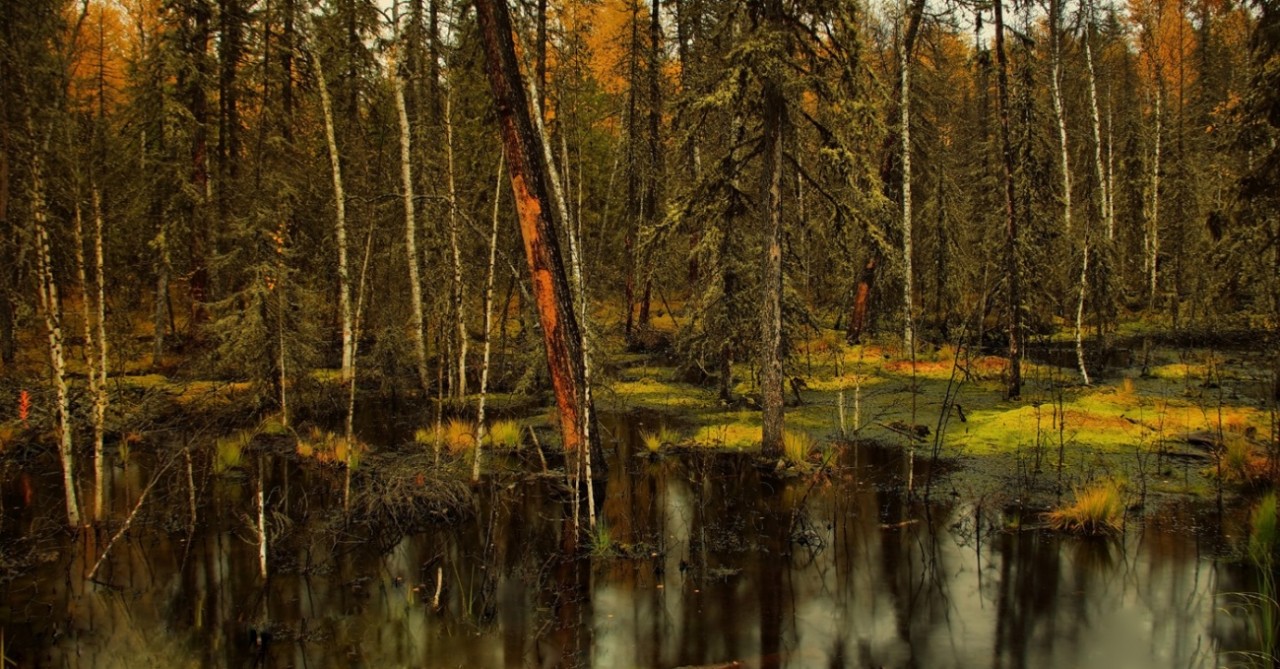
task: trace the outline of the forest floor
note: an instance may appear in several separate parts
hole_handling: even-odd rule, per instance
[[[1092,384],[1085,386],[1075,366],[1074,348],[1055,337],[1031,343],[1023,367],[1024,391],[1017,401],[1004,398],[1005,358],[976,352],[976,348],[930,347],[912,357],[892,342],[845,346],[842,332],[827,329],[795,343],[788,370],[786,428],[817,463],[834,447],[866,441],[903,449],[915,461],[947,462],[946,489],[970,500],[999,494],[1040,505],[1060,501],[1064,493],[1108,480],[1144,504],[1148,495],[1211,496],[1220,490],[1244,490],[1276,479],[1277,415],[1270,397],[1271,365],[1261,347],[1174,345],[1158,336],[1124,335],[1104,351],[1090,347]],[[714,377],[679,366],[669,351],[601,355],[595,399],[599,411],[644,414],[656,449],[757,450],[760,440],[759,389],[750,365],[734,366],[734,402],[719,400]],[[137,443],[150,431],[171,425],[197,426],[213,444],[237,430],[264,432],[250,383],[195,378],[191,369],[152,373],[142,346],[114,374],[109,430],[117,443]],[[51,390],[40,388],[38,341],[31,341],[28,370],[0,379],[0,391],[15,397],[30,386],[32,405],[28,421],[13,414],[0,421],[0,448],[50,437],[53,419]],[[335,370],[319,369],[308,376],[294,410],[300,413],[299,452],[306,441],[329,443],[320,433],[337,429],[333,417],[345,410],[345,392],[337,392]],[[524,427],[537,427],[549,452],[557,441],[545,395],[490,394],[490,415],[517,419]],[[452,415],[417,409],[415,423],[384,435],[384,440],[419,443],[433,416]],[[73,403],[87,420],[89,400],[73,364]],[[620,336],[604,348],[622,352]],[[369,387],[380,405],[385,391]]]
[[[787,390],[786,428],[812,438],[815,461],[826,446],[862,441],[900,447],[916,458],[948,462],[947,489],[969,499],[998,495],[1036,505],[1054,504],[1066,492],[1108,481],[1121,487],[1132,504],[1145,504],[1149,495],[1207,496],[1250,488],[1273,479],[1277,413],[1267,399],[1272,379],[1264,351],[1160,346],[1125,348],[1126,339],[1105,353],[1090,350],[1092,383],[1086,386],[1074,365],[1074,349],[1049,341],[1033,345],[1023,366],[1024,384],[1022,397],[1011,401],[1004,396],[1004,357],[968,354],[949,347],[933,348],[912,358],[893,345],[842,345],[843,332],[827,331],[799,345],[788,373],[804,385]],[[661,440],[672,447],[758,449],[761,430],[758,391],[748,366],[734,367],[735,402],[726,404],[717,398],[715,380],[691,384],[678,367],[653,355],[627,354],[612,358],[612,378],[597,394],[597,404],[610,411],[644,410],[659,415]]]

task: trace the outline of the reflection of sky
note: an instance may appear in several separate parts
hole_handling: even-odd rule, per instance
[[[186,535],[144,529],[117,544],[101,575],[113,588],[82,581],[101,545],[63,552],[29,579],[8,584],[1,617],[10,657],[72,667],[244,665],[254,658],[245,641],[249,627],[269,622],[278,635],[264,667],[422,666],[443,667],[572,666],[576,658],[597,667],[668,667],[740,661],[746,666],[844,667],[1212,667],[1234,661],[1219,649],[1246,647],[1250,638],[1243,614],[1228,615],[1220,592],[1248,589],[1241,569],[1223,567],[1201,553],[1188,516],[1132,528],[1121,542],[1064,539],[1039,531],[1001,532],[1003,519],[986,510],[979,528],[971,505],[924,506],[852,481],[814,487],[802,478],[773,483],[768,493],[754,468],[668,461],[613,470],[604,518],[622,542],[646,547],[636,559],[595,559],[577,594],[553,560],[560,508],[533,483],[503,490],[496,509],[486,498],[475,518],[454,527],[408,536],[383,552],[354,536],[290,544],[288,558],[318,569],[274,575],[264,601],[247,514],[227,511],[186,545]],[[126,477],[117,469],[114,512],[123,517],[150,475],[135,466]],[[249,508],[251,479],[217,485],[210,506]],[[793,516],[806,544],[777,542]],[[438,566],[442,579],[442,611],[430,610]],[[57,513],[59,505],[36,502],[22,514]],[[294,510],[298,524],[319,523],[327,511],[303,518]],[[318,485],[295,472],[294,485]],[[762,624],[762,611],[777,612],[771,624]]]

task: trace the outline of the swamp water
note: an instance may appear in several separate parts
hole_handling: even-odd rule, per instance
[[[1211,508],[1168,507],[1113,540],[1082,540],[1017,526],[1014,513],[953,494],[941,473],[927,503],[904,493],[900,451],[870,446],[844,446],[823,476],[780,477],[760,470],[749,456],[700,452],[647,457],[638,437],[641,418],[614,415],[605,421],[610,467],[591,557],[563,561],[558,546],[567,493],[535,463],[506,467],[477,492],[474,510],[458,522],[420,527],[343,527],[340,476],[279,454],[245,452],[243,470],[216,477],[195,467],[200,523],[190,527],[186,466],[180,458],[157,478],[164,456],[135,456],[128,468],[112,467],[112,533],[153,478],[157,481],[128,533],[114,546],[93,582],[85,579],[111,534],[75,538],[55,530],[63,506],[53,457],[40,461],[40,472],[5,474],[1,536],[10,555],[24,552],[38,565],[0,584],[0,625],[8,666],[31,667],[671,667],[739,662],[746,667],[1208,667],[1245,664],[1268,640],[1260,632],[1255,571],[1228,558],[1224,547],[1245,530],[1242,515],[1220,522]],[[270,578],[262,585],[256,532],[259,470],[266,494]],[[914,481],[928,480],[927,468],[917,460]]]

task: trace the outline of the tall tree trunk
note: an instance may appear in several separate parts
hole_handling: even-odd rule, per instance
[[[422,294],[419,272],[419,258],[416,242],[416,221],[411,159],[411,135],[406,106],[403,80],[396,69],[398,65],[393,60],[388,66],[393,86],[400,131],[401,172],[404,204],[406,253],[411,295],[412,325],[411,340],[414,348],[415,364],[420,387],[424,393],[428,391],[430,383],[424,335],[425,322],[423,317]]]
[[[103,460],[105,429],[105,417],[109,402],[107,383],[109,346],[106,334],[105,313],[104,226],[104,219],[101,192],[96,184],[92,187],[92,199],[95,224],[94,239],[96,305],[97,343],[97,386],[94,395],[93,420],[94,436],[95,476],[95,518],[102,518],[102,500],[104,495]]]
[[[20,268],[15,261],[13,250],[16,245],[16,230],[8,219],[11,181],[11,163],[10,154],[13,149],[8,125],[0,122],[0,265],[4,266],[3,274],[0,278],[0,362],[7,368],[15,363],[17,348],[17,326],[13,291],[18,281]]]
[[[914,358],[915,344],[913,294],[913,273],[912,200],[912,172],[910,130],[911,70],[911,56],[906,48],[901,48],[900,63],[901,75],[900,90],[902,173],[902,244],[904,275],[903,292],[904,350]]]
[[[637,155],[640,138],[640,126],[638,122],[639,50],[639,16],[640,0],[632,0],[632,7],[628,78],[626,160],[627,177],[626,200],[626,233],[624,241],[625,268],[624,295],[626,314],[624,329],[624,339],[631,345],[633,336],[636,280],[641,268],[635,257],[635,246],[641,212],[640,197],[640,172]]]
[[[553,155],[551,142],[542,119],[544,115],[541,108],[535,106],[532,114],[536,131],[542,148],[542,154],[548,168],[547,173],[550,190],[570,251],[571,292],[575,313],[578,319],[582,372],[582,390],[585,409],[582,415],[583,438],[591,447],[582,457],[589,491],[591,526],[594,530],[595,518],[592,470],[592,455],[599,464],[600,471],[605,471],[591,395],[591,359],[586,327],[588,305],[578,241],[581,231],[581,219],[576,227],[572,223],[565,189],[560,178]],[[568,172],[567,140],[562,132],[563,165],[566,175]],[[530,99],[536,101],[541,97],[536,89],[531,92]]]
[[[446,138],[446,165],[449,233],[452,256],[453,278],[452,292],[453,312],[457,328],[457,379],[454,389],[454,395],[460,400],[465,397],[467,381],[466,376],[468,348],[468,339],[465,319],[464,288],[462,277],[462,263],[459,242],[459,229],[457,195],[455,181],[453,132],[451,119],[452,105],[452,88],[446,88],[444,95],[443,121]]]
[[[878,244],[872,244],[870,254],[854,288],[854,297],[849,316],[845,339],[850,343],[857,342],[869,323],[870,297],[886,251]],[[891,201],[900,196],[903,174],[896,162],[896,152],[903,146],[897,132],[891,132],[885,137],[881,147],[881,156],[879,172],[882,193]],[[907,25],[902,44],[902,53],[909,61],[917,40],[924,10],[925,0],[912,0]],[[886,124],[892,126],[894,117],[901,117],[901,109],[892,107],[888,110]],[[900,89],[891,99],[891,104],[898,104],[904,98]],[[900,86],[903,82],[900,72],[894,86]]]
[[[1149,309],[1154,310],[1157,302],[1158,281],[1160,177],[1162,150],[1162,122],[1163,118],[1161,84],[1157,80],[1155,100],[1155,112],[1154,143],[1151,176],[1151,195],[1150,208],[1147,215],[1145,242],[1145,267],[1148,281]]]
[[[650,18],[648,64],[649,103],[648,116],[648,145],[649,151],[644,208],[650,229],[655,229],[661,219],[659,187],[664,180],[664,174],[660,136],[662,109],[660,78],[660,50],[662,46],[662,35],[659,0],[652,0]],[[642,259],[641,271],[644,277],[644,284],[637,321],[640,329],[648,329],[650,325],[650,313],[652,282],[647,261]],[[647,258],[648,252],[641,256]]]
[[[205,305],[208,300],[209,280],[208,258],[209,232],[207,205],[210,199],[210,184],[208,176],[208,102],[204,86],[208,76],[208,43],[210,36],[210,8],[205,0],[196,0],[192,5],[194,29],[188,48],[188,57],[192,59],[196,75],[185,82],[192,127],[190,162],[190,180],[194,201],[190,206],[189,215],[192,235],[189,248],[191,268],[188,293],[192,302],[188,326],[192,334],[198,335],[198,328],[208,319]]]
[[[1089,227],[1086,221],[1083,237],[1081,268],[1078,286],[1078,297],[1075,318],[1075,342],[1078,367],[1081,373],[1083,383],[1087,386],[1091,383],[1087,370],[1083,340],[1084,326],[1084,314],[1088,283],[1089,256],[1090,251]]]
[[[484,318],[482,363],[477,414],[477,424],[475,438],[475,454],[472,470],[472,482],[478,482],[480,473],[483,438],[487,431],[485,412],[490,364],[493,294],[500,213],[502,177],[505,167],[505,156],[500,154],[494,193],[494,199],[484,300]]]
[[[1061,85],[1061,0],[1051,0],[1049,10],[1049,20],[1051,59],[1051,93],[1059,142],[1064,231],[1069,235],[1072,230],[1072,190],[1073,186],[1066,118]],[[1090,383],[1086,362],[1083,341],[1083,318],[1087,287],[1089,255],[1089,226],[1086,222],[1082,243],[1082,264],[1078,288],[1078,296],[1074,332],[1078,367],[1085,385]]]
[[[93,313],[92,299],[87,274],[87,265],[84,248],[84,238],[82,208],[77,197],[73,210],[73,238],[78,286],[81,293],[80,299],[83,343],[82,349],[86,370],[87,384],[90,395],[96,398],[98,394],[98,366],[92,313]],[[101,461],[102,455],[99,443],[95,441],[94,458],[95,486],[93,505],[93,518],[101,519],[102,502],[101,489],[102,473]]]
[[[771,73],[763,80],[763,124],[764,136],[763,153],[764,163],[761,201],[766,204],[763,210],[764,252],[762,268],[761,342],[762,442],[762,455],[772,458],[782,455],[784,424],[784,399],[782,357],[782,325],[781,302],[783,286],[782,246],[783,228],[782,203],[782,174],[784,154],[783,134],[786,122],[785,100],[777,73]],[[771,29],[778,30],[782,19],[781,0],[766,0],[766,21]]]
[[[551,210],[554,205],[548,190],[547,162],[538,146],[540,141],[530,116],[528,103],[521,81],[509,11],[504,0],[476,0],[475,6],[486,57],[486,68],[497,111],[515,199],[553,386],[557,401],[565,451],[573,453],[586,445],[582,428],[584,412],[588,410],[581,390],[583,383],[581,340]],[[577,546],[575,537],[565,539],[571,546]]]
[[[346,232],[345,199],[340,156],[337,144],[332,105],[319,52],[313,54],[324,122],[326,140],[330,158],[332,182],[335,200],[335,235],[337,246],[339,305],[342,338],[341,379],[344,384],[354,383],[354,353],[355,345],[350,293],[350,281]]]
[[[1011,398],[1019,397],[1021,392],[1020,344],[1022,332],[1020,271],[1018,244],[1019,230],[1014,175],[1014,153],[1010,138],[1008,75],[1008,62],[1004,42],[1003,0],[993,2],[995,27],[995,42],[997,65],[997,90],[1003,163],[1006,229],[1005,252],[1005,263],[1007,295],[1007,307],[1008,365],[1006,395]]]
[[[48,227],[48,214],[46,202],[42,157],[35,153],[31,159],[31,211],[34,221],[35,244],[37,253],[38,293],[47,332],[51,369],[57,404],[59,452],[65,492],[65,502],[68,524],[73,527],[79,527],[81,521],[76,489],[71,417],[64,351],[61,308],[58,288],[53,273]]]

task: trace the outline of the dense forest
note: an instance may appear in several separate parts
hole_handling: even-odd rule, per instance
[[[79,522],[72,478],[78,417],[93,425],[93,461],[101,462],[113,375],[161,374],[248,382],[250,402],[289,421],[289,396],[330,369],[355,408],[358,386],[461,403],[477,391],[555,392],[565,450],[597,439],[591,432],[593,356],[666,349],[680,367],[717,385],[719,401],[759,407],[764,454],[781,454],[787,390],[806,389],[799,344],[832,329],[845,334],[838,346],[888,341],[903,358],[950,344],[1001,353],[1005,399],[1020,398],[1029,339],[1074,339],[1079,382],[1088,386],[1092,357],[1128,327],[1244,336],[1273,349],[1280,297],[1277,198],[1280,30],[1275,5],[1147,0],[1126,4],[883,4],[712,0],[492,3],[248,0],[93,1],[4,5],[0,183],[0,342],[7,387],[51,385],[46,409],[59,437],[72,524]]]
[[[287,450],[343,471],[332,485],[344,509],[369,513],[429,464],[435,505],[503,467],[502,445],[534,440],[541,470],[559,471],[571,495],[560,546],[598,545],[597,519],[612,503],[594,483],[629,465],[610,446],[619,406],[697,417],[685,429],[642,434],[651,452],[732,443],[811,480],[836,468],[830,448],[865,437],[911,451],[906,488],[916,489],[915,450],[931,448],[934,460],[1022,441],[1009,471],[1054,502],[1122,466],[1127,505],[1162,467],[1143,458],[1173,442],[1208,448],[1205,490],[1260,489],[1280,480],[1280,145],[1280,6],[1273,0],[995,0],[516,0],[0,0],[0,445],[9,476],[56,452],[61,527],[104,523],[99,562],[132,524],[152,486],[112,507],[113,459],[150,445],[158,480],[189,487],[192,527],[198,516],[195,471],[251,470],[262,578],[267,578],[270,492],[262,443],[298,434]],[[405,407],[426,461],[374,442],[360,415],[384,406]],[[202,411],[215,426],[171,448],[154,435]],[[1115,441],[1126,455],[1072,467],[1072,445]],[[1088,531],[1119,527],[1114,517],[1076,522],[1049,514],[1048,524]],[[942,437],[963,422],[967,440],[987,428],[982,448]],[[1180,363],[1181,397],[1167,397],[1172,364]],[[1095,412],[1100,385],[1111,404]]]

